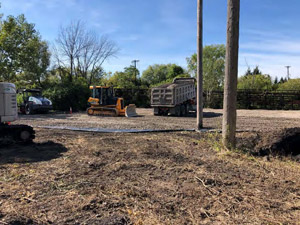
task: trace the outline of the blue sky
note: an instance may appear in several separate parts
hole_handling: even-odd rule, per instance
[[[117,43],[121,50],[117,58],[111,59],[103,65],[106,71],[119,71],[131,64],[132,59],[139,59],[138,68],[142,71],[150,65],[157,63],[176,63],[186,68],[186,58],[196,51],[196,8],[197,0],[0,0],[2,4],[1,10],[5,16],[24,14],[29,22],[34,23],[44,39],[50,43],[54,43],[60,26],[68,25],[71,21],[82,20],[88,25],[89,29],[93,30],[100,35],[104,34]],[[292,66],[291,70],[292,78],[300,78],[300,0],[241,0],[240,54],[239,63],[239,74],[243,75],[248,66],[254,67],[258,64],[262,71],[274,77],[286,76],[286,65]],[[226,22],[227,0],[204,0],[204,44],[226,44]]]

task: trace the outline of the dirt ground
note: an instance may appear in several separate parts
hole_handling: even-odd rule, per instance
[[[153,109],[137,109],[137,113],[141,116],[133,118],[111,117],[93,117],[89,116],[85,113],[63,114],[51,114],[24,116],[20,116],[20,121],[17,123],[27,124],[34,127],[41,126],[61,126],[93,128],[125,129],[196,129],[196,118],[192,116],[188,117],[161,117],[153,116]],[[260,131],[267,132],[285,128],[296,127],[300,127],[300,111],[279,111],[257,110],[238,110],[238,114],[237,127],[238,131]],[[204,109],[204,127],[206,128],[221,129],[222,119],[222,110]]]
[[[37,128],[39,126],[62,126],[111,128],[168,129],[188,128],[195,127],[195,118],[153,117],[149,109],[139,109],[139,118],[113,118],[89,117],[84,114],[60,115],[46,115],[22,116],[19,123],[34,125],[36,132],[36,138],[33,144],[21,145],[0,146],[0,224],[99,224],[104,225],[147,224],[293,224],[300,224],[300,164],[285,157],[254,157],[241,151],[224,151],[220,143],[220,134],[214,133],[180,132],[132,134],[93,133]],[[239,146],[253,146],[253,137],[285,128],[300,126],[296,116],[299,112],[238,111]],[[222,118],[218,110],[206,110],[204,126],[219,129]]]

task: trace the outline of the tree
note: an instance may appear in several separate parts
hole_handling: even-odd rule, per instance
[[[91,31],[87,31],[85,25],[80,21],[72,22],[69,26],[60,28],[58,37],[56,41],[56,45],[54,50],[57,63],[57,67],[62,67],[69,68],[69,81],[72,82],[73,77],[82,77],[87,80],[88,86],[92,83],[94,78],[102,74],[102,70],[101,65],[108,59],[116,55],[118,51],[116,44],[105,36],[100,37]]]
[[[282,76],[279,82],[279,84],[281,84],[287,82],[287,78],[284,78]]]
[[[296,79],[290,79],[283,83],[280,83],[278,89],[279,90],[284,91],[289,90],[300,91],[300,78]]]
[[[40,84],[47,71],[47,69],[50,63],[50,53],[48,50],[48,44],[44,41],[42,41],[40,35],[35,29],[35,25],[27,22],[24,15],[17,16],[19,17],[8,16],[7,19],[1,22],[0,39],[0,79],[7,81],[14,81],[18,76],[24,78],[22,79],[30,80],[34,83],[36,82]]]
[[[210,92],[213,90],[220,89],[222,88],[224,83],[225,63],[225,54],[226,50],[224,45],[208,45],[203,48],[203,86],[204,90]],[[189,73],[193,76],[195,76],[197,69],[197,54],[193,54],[190,58],[187,58],[188,69]]]
[[[183,68],[175,64],[156,64],[148,67],[143,73],[142,77],[142,81],[145,85],[150,86],[152,86],[160,84],[166,82],[171,82],[175,77],[179,77],[180,76],[184,77],[188,76],[185,72]]]
[[[117,88],[134,88],[140,85],[140,79],[139,79],[135,77],[139,75],[139,70],[134,67],[135,66],[131,66],[129,67],[125,67],[123,72],[116,72],[106,81],[105,81],[107,85],[111,85]]]
[[[256,75],[261,74],[263,73],[259,70],[259,66],[256,66],[253,70],[252,72],[250,67],[249,66],[245,74],[245,76],[252,75]]]
[[[238,63],[239,37],[239,29],[240,7],[240,0],[228,0],[227,7],[227,33],[226,56],[225,76],[224,95],[223,118],[222,131],[223,143],[226,148],[235,148],[236,140],[235,136],[236,128],[236,113],[237,91]]]
[[[154,64],[156,65],[151,65],[143,72],[142,77],[142,82],[146,84],[148,86],[154,85],[162,82],[166,80],[167,74],[167,65]]]
[[[50,53],[48,50],[48,45],[46,42],[35,39],[36,40],[32,40],[28,46],[28,49],[30,53],[26,55],[24,55],[24,79],[27,80],[32,80],[37,81],[40,86],[42,86],[42,80],[46,79],[47,73],[47,68],[49,67],[50,63]]]
[[[256,75],[261,74],[263,73],[260,71],[258,66],[256,66],[253,71],[252,75]]]
[[[255,75],[247,75],[241,76],[238,80],[238,89],[242,89],[261,90],[271,90],[273,85],[271,77],[268,75],[257,74]]]

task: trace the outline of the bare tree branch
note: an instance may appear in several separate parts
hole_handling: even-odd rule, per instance
[[[69,80],[71,81],[74,76],[78,77],[79,76],[84,78],[88,81],[88,85],[90,85],[95,77],[98,71],[102,71],[101,67],[104,62],[109,58],[115,56],[119,50],[114,42],[110,41],[107,36],[99,36],[93,32],[86,30],[85,24],[80,21],[71,23],[69,26],[60,29],[58,37],[56,41],[57,45],[57,50],[56,60],[61,66],[63,63],[70,68]]]

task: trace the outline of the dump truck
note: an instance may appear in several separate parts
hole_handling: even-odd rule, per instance
[[[35,132],[31,126],[23,125],[12,125],[11,122],[18,120],[18,112],[16,92],[16,88],[14,84],[10,83],[0,82],[0,145],[2,140],[11,139],[16,142],[31,142],[35,137]]]
[[[190,111],[196,111],[196,93],[195,84],[196,78],[175,78],[172,83],[161,85],[157,87],[151,88],[151,105],[154,109],[154,115],[158,116],[161,115],[168,116],[166,115],[183,116],[187,116]]]

